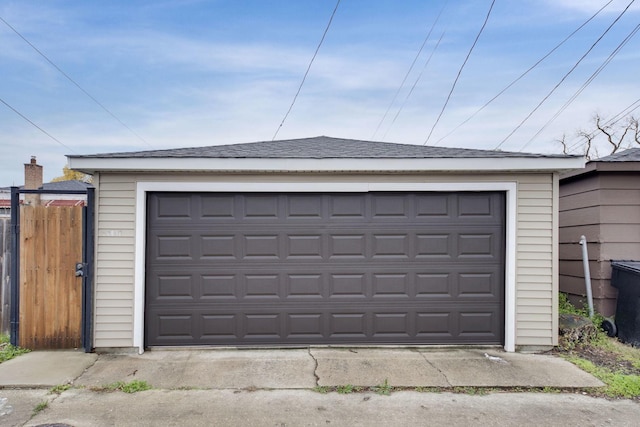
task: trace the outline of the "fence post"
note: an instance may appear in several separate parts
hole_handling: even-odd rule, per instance
[[[82,280],[82,340],[84,351],[90,353],[93,349],[93,327],[93,294],[94,272],[94,223],[95,217],[94,213],[95,205],[95,187],[87,188],[87,200],[83,218],[83,262],[85,267],[85,271]]]
[[[0,218],[0,253],[2,261],[2,265],[0,269],[0,296],[2,307],[0,310],[2,317],[0,320],[0,333],[10,335],[10,296],[11,294],[9,286],[10,273],[9,269],[11,257],[9,249],[11,239],[9,218]]]
[[[19,249],[20,211],[19,200],[20,196],[18,187],[11,187],[11,257],[10,280],[11,305],[10,312],[10,341],[13,346],[18,346],[19,342],[18,336],[19,332]]]

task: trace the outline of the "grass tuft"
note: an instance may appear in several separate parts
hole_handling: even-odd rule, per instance
[[[153,387],[143,380],[133,380],[132,382],[126,383],[122,381],[115,382],[93,390],[100,391],[121,391],[128,394],[149,390]]]
[[[394,388],[388,383],[388,379],[385,379],[383,383],[379,385],[374,387],[373,389],[377,394],[384,395],[390,395]]]
[[[318,393],[322,394],[326,394],[331,391],[331,387],[325,386],[315,386],[313,390]]]
[[[52,387],[49,391],[50,394],[57,394],[59,395],[65,391],[69,390],[72,386],[71,384],[62,384],[60,385],[59,385]]]
[[[346,385],[336,386],[336,391],[340,394],[350,394],[350,393],[362,391],[361,387],[354,386],[350,384]]]
[[[0,363],[7,361],[16,357],[22,354],[30,352],[30,350],[23,348],[14,346],[10,344],[10,339],[8,335],[2,334],[0,336]]]
[[[32,416],[34,416],[46,409],[48,406],[48,402],[46,401],[42,401],[36,405],[32,412]]]
[[[602,392],[609,397],[635,398],[640,397],[640,376],[636,375],[628,375],[617,372],[613,372],[610,370],[596,365],[592,362],[581,358],[568,356],[567,359],[583,370],[591,374],[606,384],[607,386]]]

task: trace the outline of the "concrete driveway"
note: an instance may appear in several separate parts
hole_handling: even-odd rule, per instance
[[[303,425],[429,425],[433,424],[466,425],[636,425],[640,415],[640,405],[629,400],[609,401],[573,393],[507,393],[494,390],[486,395],[435,392],[431,387],[558,387],[566,390],[602,386],[601,382],[564,360],[548,355],[505,353],[497,349],[425,349],[312,348],[288,350],[204,350],[150,351],[143,354],[87,354],[76,352],[32,352],[0,365],[0,396],[13,411],[0,417],[0,425],[36,425],[58,423],[76,426],[91,425]],[[335,392],[323,393],[323,386],[379,386],[385,382],[396,389],[388,396],[369,391],[345,394]],[[104,386],[119,381],[127,382],[142,379],[152,386],[152,390],[131,394],[104,391]],[[50,387],[71,382],[74,386],[59,395],[47,392]],[[46,408],[34,415],[33,408],[46,401]]]

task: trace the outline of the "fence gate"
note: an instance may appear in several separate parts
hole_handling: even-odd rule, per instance
[[[78,348],[82,346],[81,336],[82,280],[75,275],[75,264],[82,261],[82,207],[60,207],[22,206],[20,217],[20,296],[19,345],[26,348],[41,349]]]
[[[12,186],[12,219],[11,332],[11,344],[31,349],[59,349],[82,348],[87,352],[92,350],[91,328],[92,308],[93,221],[93,187],[85,191],[63,192],[67,194],[87,194],[87,206],[19,206],[19,193],[47,193],[47,190],[21,190]]]

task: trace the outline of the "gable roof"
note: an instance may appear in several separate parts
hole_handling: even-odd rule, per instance
[[[327,137],[319,137],[175,149],[68,156],[70,168],[88,173],[99,171],[208,171],[212,172],[233,171],[429,171],[441,170],[456,171],[482,170],[569,169],[580,167],[584,164],[581,156],[551,155],[401,144]]]
[[[69,158],[264,158],[311,158],[316,159],[339,158],[359,159],[366,158],[508,158],[565,158],[565,155],[549,155],[457,148],[427,146],[335,138],[324,136],[307,138],[222,145],[200,147],[145,151],[72,156]]]

